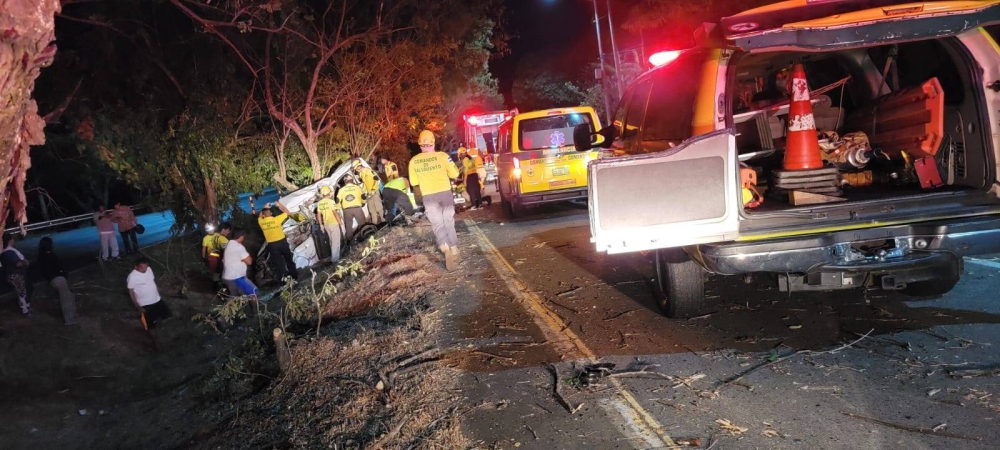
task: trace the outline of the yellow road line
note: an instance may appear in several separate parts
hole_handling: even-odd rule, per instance
[[[536,322],[548,339],[553,340],[561,351],[580,355],[591,363],[599,362],[597,356],[566,324],[542,299],[517,278],[517,272],[474,222],[469,219],[465,219],[466,226],[477,238],[488,260],[525,309],[534,316]],[[669,448],[678,448],[675,442],[668,436],[663,428],[649,412],[639,404],[635,398],[617,378],[610,378],[609,382],[631,411],[634,424],[654,434]]]

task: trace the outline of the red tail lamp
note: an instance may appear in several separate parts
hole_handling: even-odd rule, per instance
[[[668,64],[672,62],[678,58],[681,54],[681,50],[673,50],[669,51],[663,51],[652,54],[648,59],[651,64],[655,67],[660,67]]]

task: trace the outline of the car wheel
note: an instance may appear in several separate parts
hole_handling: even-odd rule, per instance
[[[377,226],[370,224],[365,224],[356,232],[355,237],[355,242],[364,243],[371,236],[377,231]]]
[[[501,203],[504,211],[508,218],[512,220],[517,218],[517,212],[515,207],[512,202],[506,199],[506,197],[501,194]]]
[[[658,303],[661,310],[668,318],[683,318],[692,316],[701,310],[704,305],[705,272],[702,267],[688,257],[686,253],[678,249],[669,249],[665,250],[657,250],[655,254],[655,269],[658,292]]]

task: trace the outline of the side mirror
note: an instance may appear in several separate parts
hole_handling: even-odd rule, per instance
[[[591,132],[590,124],[584,123],[575,126],[573,130],[573,140],[575,149],[577,152],[591,150],[594,146],[592,136],[595,134]]]
[[[574,127],[573,135],[575,151],[585,151],[600,147],[606,149],[611,147],[613,142],[617,138],[616,134],[617,128],[613,125],[607,126],[595,133],[591,131],[589,124],[580,124]],[[592,137],[599,136],[603,137],[602,141],[598,142]]]

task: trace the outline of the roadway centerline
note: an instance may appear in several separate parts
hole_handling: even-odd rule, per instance
[[[472,219],[464,219],[466,226],[476,236],[487,259],[525,310],[533,316],[535,322],[547,338],[556,345],[558,350],[567,355],[580,356],[589,363],[599,363],[596,355],[566,324],[553,310],[546,306],[543,300],[518,279],[517,271],[502,255]],[[610,378],[609,383],[615,390],[622,401],[607,409],[619,411],[628,421],[628,427],[618,427],[624,433],[631,431],[633,435],[625,435],[631,440],[637,438],[647,443],[652,436],[666,448],[679,448],[650,412],[641,406],[635,398],[618,379]]]

